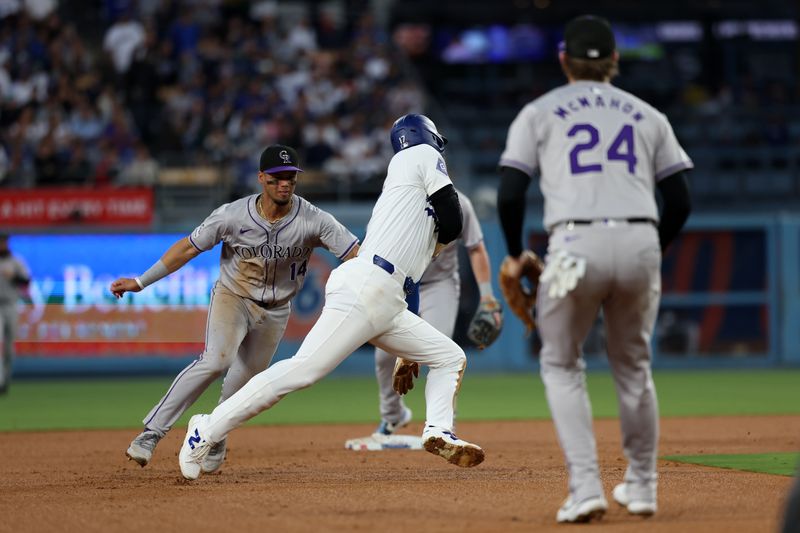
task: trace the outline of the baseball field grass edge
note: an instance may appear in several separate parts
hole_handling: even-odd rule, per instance
[[[800,452],[776,452],[774,453],[742,454],[689,455],[673,455],[660,457],[664,460],[686,463],[705,466],[730,469],[751,472],[788,476],[792,476],[797,473],[800,462]]]
[[[169,388],[171,377],[153,378],[59,380],[20,380],[13,383],[9,394],[0,397],[0,431],[137,428],[145,415]],[[800,370],[656,372],[654,378],[658,392],[661,415],[665,417],[700,416],[800,414],[800,404],[797,400],[797,384],[800,380]],[[379,422],[377,385],[373,377],[343,377],[331,376],[312,387],[289,395],[272,409],[251,420],[254,424],[375,423]],[[459,420],[517,420],[550,418],[542,383],[538,375],[526,372],[512,375],[467,374],[458,397],[457,412]],[[617,417],[617,407],[613,379],[608,372],[591,372],[587,380],[595,418]],[[214,383],[176,425],[185,425],[190,414],[212,411],[219,397],[219,383]],[[424,380],[420,380],[406,399],[418,422],[424,419]]]

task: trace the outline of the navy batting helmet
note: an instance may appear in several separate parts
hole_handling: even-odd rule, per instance
[[[447,143],[447,139],[442,136],[437,130],[436,126],[428,117],[418,114],[408,114],[401,117],[395,121],[391,129],[390,135],[391,143],[395,153],[407,148],[421,144],[427,144],[433,147],[441,153]]]

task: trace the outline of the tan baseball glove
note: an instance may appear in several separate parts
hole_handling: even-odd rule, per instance
[[[533,316],[533,309],[535,304],[538,287],[539,277],[544,269],[544,263],[534,252],[527,250],[520,255],[521,271],[519,276],[512,274],[509,259],[503,261],[499,274],[499,284],[508,306],[515,315],[521,319],[526,326],[526,334],[530,334],[536,326]],[[527,278],[530,288],[523,283],[522,278]]]
[[[419,364],[399,357],[397,357],[393,375],[393,388],[398,394],[403,395],[414,388],[414,378],[419,376]]]

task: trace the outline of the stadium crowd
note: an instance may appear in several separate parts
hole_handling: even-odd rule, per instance
[[[304,11],[279,9],[278,2],[230,3],[213,0],[198,2],[140,2],[111,15],[101,39],[87,38],[65,10],[57,10],[54,1],[42,0],[50,9],[31,10],[15,1],[0,2],[0,186],[19,187],[62,185],[154,185],[163,166],[211,166],[220,169],[233,188],[248,189],[254,181],[257,155],[263,146],[278,141],[299,147],[307,167],[358,180],[382,170],[391,153],[385,136],[392,120],[403,113],[423,111],[423,94],[401,71],[386,34],[367,13],[352,20],[307,4]]]

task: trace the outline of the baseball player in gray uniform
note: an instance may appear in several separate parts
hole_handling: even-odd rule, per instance
[[[218,406],[210,415],[192,416],[179,456],[180,470],[186,479],[196,479],[202,472],[201,464],[215,444],[224,441],[229,432],[264,410],[268,409],[289,393],[312,385],[330,372],[356,349],[366,342],[429,367],[426,389],[426,423],[422,439],[426,450],[462,467],[472,467],[483,461],[484,453],[480,447],[460,439],[452,433],[454,402],[467,359],[459,346],[407,308],[405,296],[441,248],[456,239],[462,229],[462,218],[457,195],[449,178],[442,154],[446,142],[429,119],[421,115],[405,115],[396,121],[391,130],[391,141],[395,154],[390,161],[382,192],[374,207],[363,244],[356,258],[341,265],[332,272],[326,285],[326,301],[321,315],[293,357],[279,362],[255,376],[236,393]]]
[[[217,209],[187,237],[176,242],[153,267],[137,278],[121,278],[112,283],[111,290],[118,298],[128,291],[136,292],[177,270],[200,253],[211,249],[221,241],[220,276],[213,289],[209,306],[204,353],[177,375],[168,390],[144,418],[144,429],[131,443],[125,455],[144,467],[150,460],[157,443],[212,382],[225,373],[220,402],[228,398],[251,378],[269,365],[288,322],[292,299],[302,287],[311,255],[315,247],[323,247],[345,261],[355,256],[359,247],[357,238],[330,215],[293,193],[300,168],[296,152],[288,146],[272,145],[261,154],[258,179],[263,191],[224,205]],[[202,465],[205,472],[216,471],[225,459],[225,440],[220,440]]]
[[[457,316],[460,293],[458,250],[454,243],[444,248],[423,273],[419,286],[419,315],[439,331],[452,338]],[[375,352],[375,367],[379,390],[381,422],[372,436],[346,441],[346,448],[359,450],[363,449],[372,450],[406,448],[421,449],[420,437],[394,434],[397,430],[407,425],[412,420],[412,412],[404,403],[401,396],[393,389],[393,376],[396,360],[396,356],[376,347]],[[492,289],[489,257],[483,242],[483,234],[472,204],[467,196],[456,189],[463,216],[463,231],[459,239],[467,250],[475,279],[478,285],[482,302],[496,302]]]
[[[14,352],[14,342],[16,331],[18,312],[17,305],[22,291],[26,289],[30,281],[30,274],[26,265],[12,254],[8,244],[9,237],[5,234],[0,234],[0,351],[0,394],[6,394],[10,385]]]
[[[497,201],[512,268],[520,267],[525,190],[537,168],[544,200],[544,225],[550,234],[545,268],[540,278],[536,310],[542,345],[539,362],[548,402],[568,469],[570,494],[556,515],[557,522],[582,522],[603,516],[607,506],[599,471],[581,347],[600,309],[605,319],[608,356],[618,395],[624,452],[629,463],[622,482],[613,490],[613,499],[633,514],[648,516],[656,511],[658,417],[656,395],[650,369],[650,341],[659,304],[661,253],[681,229],[691,209],[685,171],[694,165],[680,146],[666,117],[643,101],[608,83],[617,71],[618,55],[611,26],[603,19],[586,15],[568,22],[560,62],[569,82],[526,105],[511,124],[500,164],[502,179]],[[656,186],[662,195],[663,207],[660,216],[654,196]]]

